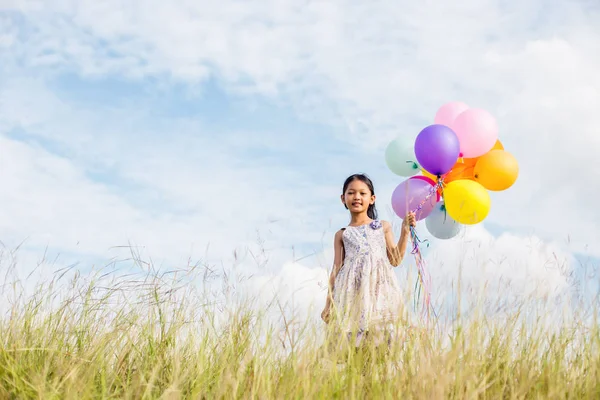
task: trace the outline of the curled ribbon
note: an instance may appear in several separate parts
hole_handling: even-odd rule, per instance
[[[426,263],[422,256],[420,248],[420,243],[429,242],[426,240],[422,241],[418,236],[415,228],[411,226],[410,228],[412,247],[411,254],[414,254],[418,274],[418,278],[415,284],[415,291],[417,292],[417,296],[415,299],[415,306],[416,308],[416,303],[420,298],[422,288],[423,294],[423,310],[426,314],[428,318],[430,309],[436,317],[435,310],[431,304],[431,277],[426,268]],[[432,196],[436,194],[438,190],[443,191],[443,176],[438,176],[438,180],[424,199],[412,212],[416,213],[421,210],[423,206]]]

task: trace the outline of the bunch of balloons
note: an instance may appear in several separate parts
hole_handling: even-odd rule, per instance
[[[437,111],[432,125],[426,127],[413,139],[401,136],[392,141],[388,146],[385,153],[386,164],[393,173],[408,178],[397,186],[392,196],[392,206],[395,212],[400,218],[404,218],[408,212],[415,212],[417,221],[425,219],[427,230],[435,237],[441,239],[449,239],[457,235],[461,230],[463,225],[471,225],[479,223],[485,219],[490,211],[491,201],[488,191],[503,191],[512,186],[518,177],[519,167],[516,158],[505,149],[498,139],[498,126],[494,117],[485,110],[471,107],[461,102],[452,102],[444,105]]]

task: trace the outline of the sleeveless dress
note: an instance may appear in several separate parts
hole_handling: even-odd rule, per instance
[[[399,282],[388,259],[384,231],[382,224],[378,219],[368,224],[360,226],[349,226],[344,229],[342,235],[345,255],[342,266],[335,279],[333,294],[334,317],[339,323],[338,328],[347,334],[349,339],[356,334],[356,345],[359,345],[364,335],[374,336],[378,343],[382,337],[376,333],[386,332],[391,335],[394,325],[401,313],[401,292]]]

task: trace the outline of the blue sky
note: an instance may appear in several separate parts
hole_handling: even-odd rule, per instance
[[[583,257],[598,266],[600,210],[596,207],[598,168],[597,110],[600,106],[598,9],[578,3],[548,3],[534,0],[512,4],[490,0],[427,7],[411,2],[382,1],[368,6],[354,1],[310,2],[221,2],[218,7],[200,2],[99,2],[84,1],[10,2],[0,8],[0,183],[0,239],[9,249],[26,240],[21,252],[22,272],[30,271],[46,248],[65,264],[80,261],[81,268],[128,255],[115,247],[131,243],[142,247],[146,255],[167,268],[192,258],[231,265],[234,251],[248,255],[242,263],[249,271],[258,270],[256,256],[266,246],[271,273],[277,274],[285,265],[311,269],[322,282],[330,267],[332,234],[349,219],[338,199],[344,178],[355,172],[367,172],[374,178],[382,217],[400,223],[390,212],[390,193],[403,180],[386,169],[383,156],[386,144],[397,135],[416,136],[444,102],[459,100],[488,110],[498,118],[501,141],[520,160],[520,178],[509,191],[492,194],[492,210],[485,223],[470,230],[467,236],[445,244],[435,240],[426,251],[438,288],[449,287],[459,264],[465,264],[474,285],[503,276],[560,288],[566,281],[560,272],[547,273],[546,265],[575,265],[573,257]],[[501,261],[508,259],[523,263],[523,276]]]

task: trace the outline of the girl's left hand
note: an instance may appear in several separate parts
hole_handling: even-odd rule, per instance
[[[416,217],[414,212],[411,212],[407,214],[403,221],[403,228],[409,230],[410,228],[411,227],[415,227],[416,225]]]
[[[331,316],[331,309],[329,304],[327,304],[321,314],[321,317],[323,321],[327,324],[330,322]]]

